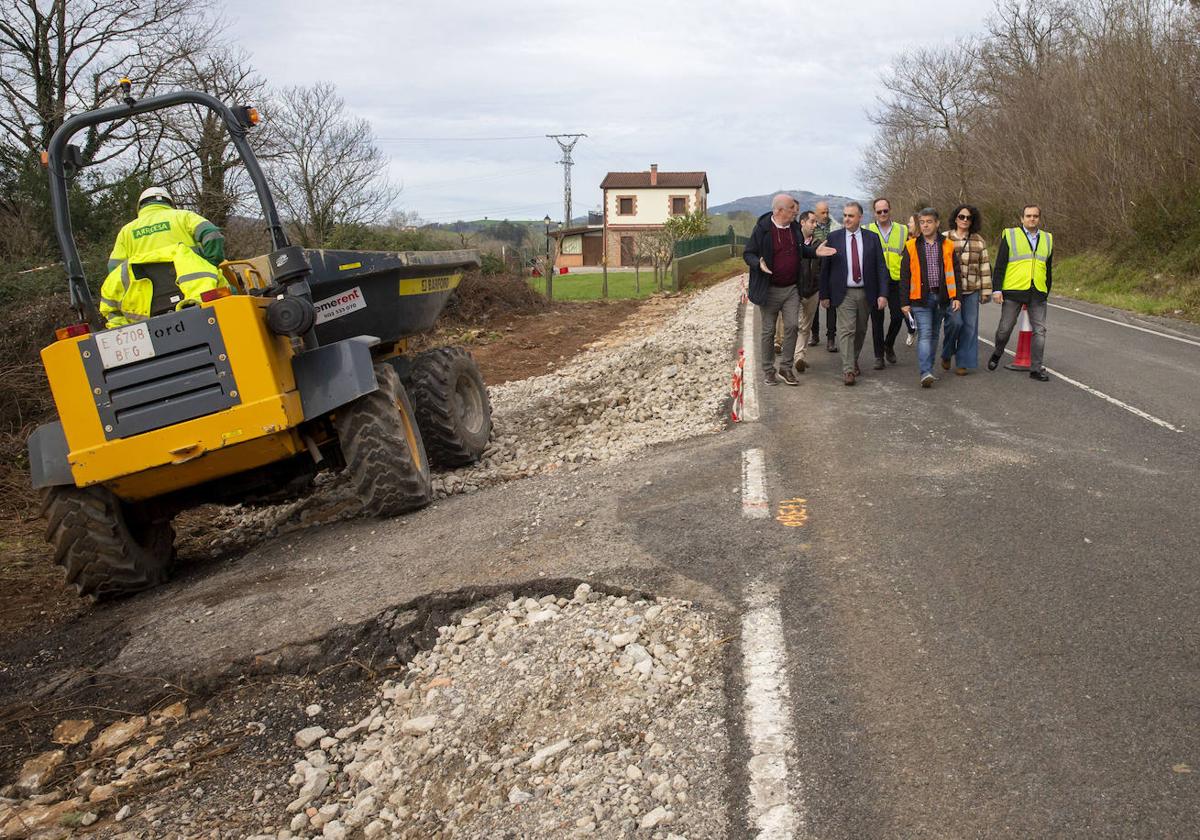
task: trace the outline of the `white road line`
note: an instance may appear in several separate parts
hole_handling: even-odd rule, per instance
[[[1053,303],[1048,303],[1049,306],[1076,314],[1135,330],[1194,346],[1200,347],[1200,341],[1190,339],[1132,324],[1101,316]]]
[[[1181,433],[1183,430],[1161,419],[1063,374],[1049,367],[1045,367],[1046,372],[1057,377],[1070,384],[1084,391],[1100,398],[1133,414],[1173,432]],[[995,344],[987,339],[980,337],[980,341],[995,348]],[[1014,352],[1010,350],[1004,350],[1008,355],[1015,356]]]
[[[805,808],[800,790],[789,785],[792,744],[794,740],[791,724],[787,661],[778,588],[760,582],[753,585],[747,593],[747,610],[742,619],[741,636],[745,690],[745,728],[750,756],[748,763],[749,789],[749,814],[754,836],[762,840],[787,840],[807,836],[805,828]]]
[[[743,515],[749,518],[767,518],[769,514],[769,505],[766,492],[764,456],[762,448],[756,448],[743,451],[742,500]]]
[[[746,301],[742,329],[742,345],[744,352],[743,385],[743,407],[742,422],[758,421],[760,414],[757,393],[760,372],[757,360],[757,341],[754,330],[754,312],[756,308],[753,303]]]

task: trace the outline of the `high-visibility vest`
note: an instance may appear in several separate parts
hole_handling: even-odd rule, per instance
[[[1020,291],[1029,290],[1031,285],[1044,294],[1048,292],[1047,285],[1047,264],[1052,252],[1053,236],[1047,231],[1039,231],[1036,250],[1031,247],[1024,228],[1006,228],[1002,235],[1008,242],[1008,261],[1002,283],[1002,290]]]
[[[199,249],[209,239],[221,237],[219,229],[200,215],[187,210],[177,209],[162,203],[149,203],[141,208],[136,218],[124,226],[118,234],[109,259],[109,271],[113,270],[121,260],[141,261],[147,254],[153,253],[170,246],[183,245]]]
[[[877,223],[872,222],[865,227],[875,232],[881,240],[888,269],[892,281],[899,281],[900,275],[902,258],[908,236],[908,229],[905,224],[893,223],[890,229],[888,238],[885,239]]]
[[[910,285],[907,296],[910,301],[921,301],[923,297],[925,279],[922,273],[918,248],[924,249],[924,240],[922,236],[905,242],[904,247],[909,256],[910,274]],[[956,276],[954,270],[954,262],[955,244],[947,237],[942,237],[939,245],[942,256],[942,279],[948,298],[952,300],[957,298]]]
[[[144,255],[136,260],[124,259],[107,276],[100,290],[99,309],[108,329],[147,319],[151,316],[151,308],[154,295],[154,285],[152,279],[136,277],[132,266],[156,263],[171,263],[175,271],[175,283],[180,291],[180,298],[175,305],[175,309],[181,309],[187,301],[199,301],[201,293],[229,285],[218,269],[186,245],[175,244]]]

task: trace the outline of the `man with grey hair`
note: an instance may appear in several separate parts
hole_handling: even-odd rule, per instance
[[[765,385],[776,385],[781,378],[787,385],[798,385],[793,368],[795,354],[800,300],[798,286],[802,259],[834,255],[834,249],[804,243],[800,227],[796,220],[798,205],[794,198],[785,192],[773,196],[770,212],[759,218],[744,249],[743,258],[749,268],[750,277],[748,291],[749,301],[759,307],[761,364]],[[780,369],[776,370],[774,343],[777,315],[783,314],[784,336]]]

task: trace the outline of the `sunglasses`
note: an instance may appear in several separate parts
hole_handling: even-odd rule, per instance
[[[890,210],[885,209],[875,210],[876,215],[885,215],[890,213]]]
[[[959,214],[957,217],[958,220],[964,220],[968,221],[972,219],[972,216],[968,214]]]

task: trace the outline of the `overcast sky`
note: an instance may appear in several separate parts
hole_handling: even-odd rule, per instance
[[[371,121],[379,147],[390,157],[392,178],[403,186],[398,206],[432,220],[562,217],[562,169],[557,146],[542,134],[581,131],[572,174],[575,216],[600,204],[599,183],[607,171],[646,170],[653,161],[664,170],[707,170],[712,204],[783,188],[860,196],[857,168],[873,130],[865,115],[881,91],[879,80],[895,54],[915,47],[953,43],[982,30],[992,0],[926,0],[919,6],[894,2],[731,2],[727,0],[602,0],[590,3],[408,0],[226,0],[232,34],[251,52],[254,65],[273,86],[334,82],[352,112]]]

